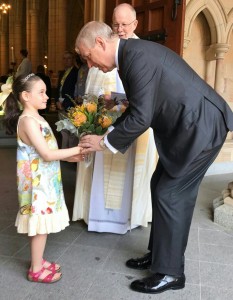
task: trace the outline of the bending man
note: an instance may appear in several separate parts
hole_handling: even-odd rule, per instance
[[[233,113],[225,101],[190,68],[184,60],[172,51],[159,44],[138,39],[121,40],[112,34],[111,28],[102,22],[89,22],[81,30],[76,41],[76,51],[86,59],[89,67],[94,65],[103,71],[108,72],[117,66],[129,103],[128,114],[124,114],[113,130],[104,137],[94,136],[85,136],[79,145],[86,148],[85,153],[92,151],[100,151],[107,147],[112,151],[124,153],[131,143],[149,127],[153,128],[157,151],[159,155],[159,161],[151,180],[152,209],[153,214],[149,246],[150,253],[143,259],[129,260],[127,266],[141,269],[150,267],[154,275],[131,282],[131,288],[139,292],[150,293],[158,293],[171,289],[180,289],[185,286],[184,263],[184,255],[187,243],[190,226],[199,186],[205,173],[218,154],[225,140],[228,131],[233,129]]]

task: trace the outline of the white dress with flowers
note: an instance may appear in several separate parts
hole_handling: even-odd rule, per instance
[[[38,234],[46,234],[58,232],[62,230],[69,225],[69,217],[64,198],[62,183],[61,178],[60,162],[56,161],[46,162],[41,158],[34,147],[26,144],[18,137],[17,160],[17,175],[18,189],[19,209],[15,223],[18,233],[27,233],[29,237]],[[35,119],[40,125],[41,131],[50,149],[58,149],[57,142],[49,125],[46,121],[40,121],[32,116],[28,115],[22,115],[19,120],[26,116]]]

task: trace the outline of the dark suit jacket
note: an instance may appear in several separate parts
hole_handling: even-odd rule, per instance
[[[154,130],[155,140],[161,163],[169,174],[174,177],[181,176],[187,173],[190,163],[197,159],[200,153],[211,149],[222,144],[225,139],[227,130],[233,130],[233,113],[225,101],[206,83],[194,72],[182,58],[169,49],[159,44],[147,41],[132,39],[120,41],[118,54],[119,64],[119,73],[123,83],[129,103],[129,108],[128,113],[124,114],[118,123],[116,123],[114,130],[108,134],[108,140],[113,147],[124,153],[133,141],[146,130],[150,127]]]
[[[61,97],[64,98],[64,102],[63,100],[62,105],[65,109],[69,109],[67,108],[74,106],[72,102],[67,95],[68,95],[72,98],[74,98],[75,85],[76,85],[78,73],[78,69],[74,66],[66,78],[63,84],[61,93]],[[64,72],[62,72],[59,77],[59,84],[57,90],[57,97],[56,101],[58,101],[60,88],[60,83]]]

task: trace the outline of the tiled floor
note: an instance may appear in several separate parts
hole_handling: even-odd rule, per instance
[[[26,280],[26,273],[29,262],[29,247],[27,237],[18,235],[13,224],[17,210],[16,176],[15,149],[0,149],[0,296],[0,300],[58,299],[65,300],[135,300],[147,299],[174,300],[178,299],[197,300],[228,300],[233,299],[233,232],[227,232],[212,222],[212,200],[220,194],[221,190],[225,188],[228,182],[233,180],[233,174],[208,176],[202,182],[194,215],[186,255],[186,275],[187,279],[185,289],[176,291],[170,291],[157,295],[135,293],[129,289],[129,285],[132,280],[148,275],[149,271],[137,271],[126,268],[124,263],[128,258],[143,255],[146,251],[150,228],[138,228],[124,235],[106,234],[87,232],[87,226],[82,222],[74,222],[63,232],[49,235],[45,256],[49,259],[59,261],[62,265],[63,277],[60,282],[50,285],[31,283]],[[64,187],[68,207],[71,213],[74,192],[75,164],[63,163],[62,166]]]

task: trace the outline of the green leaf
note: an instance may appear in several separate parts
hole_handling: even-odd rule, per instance
[[[95,132],[95,128],[94,124],[91,124],[88,129],[88,130],[92,132],[92,133]]]
[[[103,127],[99,126],[95,129],[95,133],[98,135],[101,135],[102,133],[102,128]]]
[[[83,123],[83,127],[87,129],[89,128],[90,124],[88,121],[84,124]]]
[[[92,113],[89,113],[88,116],[88,120],[90,124],[92,124],[94,119],[94,117]]]

